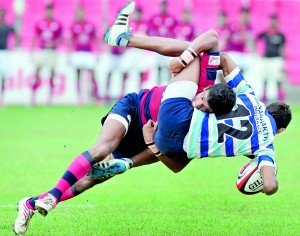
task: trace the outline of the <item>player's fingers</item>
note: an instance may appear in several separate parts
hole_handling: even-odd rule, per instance
[[[151,125],[151,120],[150,118],[144,126],[146,127],[150,127]]]
[[[154,121],[150,119],[149,121],[148,119],[149,126],[154,127],[155,123]]]

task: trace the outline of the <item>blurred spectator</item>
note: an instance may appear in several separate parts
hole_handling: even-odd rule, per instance
[[[22,22],[22,18],[25,8],[25,0],[14,0],[13,5],[14,10],[15,14],[15,30],[17,35],[20,36],[21,34]],[[21,39],[22,38],[18,37],[16,39],[16,45],[20,46],[21,44]]]
[[[197,36],[196,29],[193,23],[192,19],[192,15],[190,10],[188,9],[184,9],[182,13],[182,17],[181,19],[175,27],[174,29],[175,37],[178,39],[188,41],[193,41],[196,36]]]
[[[218,16],[217,22],[217,26],[216,29],[218,33],[219,45],[220,51],[224,51],[226,42],[228,39],[230,35],[229,36],[229,32],[228,27],[229,29],[228,20],[228,16],[226,12],[220,12]]]
[[[0,9],[0,87],[0,105],[1,105],[5,90],[5,81],[7,77],[10,72],[10,66],[11,64],[10,55],[7,50],[8,49],[7,45],[8,41],[8,38],[10,34],[15,32],[14,28],[6,23],[5,19],[6,15],[6,13],[5,9]]]
[[[285,97],[284,90],[282,84],[285,77],[284,68],[284,53],[285,37],[283,33],[279,29],[278,24],[278,20],[276,15],[272,15],[270,18],[270,24],[268,28],[258,36],[257,40],[263,40],[265,44],[265,49],[263,57],[263,68],[261,72],[262,77],[263,81],[263,97],[262,99],[265,103],[268,100],[275,100],[277,99],[283,101]],[[275,93],[273,88],[277,86],[277,89],[274,90],[278,92],[272,96],[272,92]]]
[[[148,35],[153,36],[168,37],[172,38],[175,37],[174,29],[177,23],[177,22],[176,18],[172,15],[168,13],[168,3],[166,0],[162,0],[160,4],[160,6],[159,13],[156,14],[151,17],[150,16],[149,24]]]
[[[93,47],[95,47],[96,43],[96,29],[94,25],[86,20],[85,10],[79,5],[76,10],[76,15],[75,20],[71,27],[70,32],[70,47],[73,51],[71,55],[71,63],[72,67],[76,70],[76,80],[78,99],[79,104],[82,104],[83,99],[82,92],[82,79],[83,73],[81,72],[88,71],[92,85],[92,94],[93,98],[97,101],[99,100],[98,91],[98,86],[95,77],[96,55],[93,51]]]
[[[35,33],[34,38],[32,44],[32,49],[34,49],[36,45],[40,50],[35,53],[34,61],[36,69],[33,83],[32,84],[32,98],[31,103],[35,105],[35,95],[37,90],[41,84],[40,72],[43,66],[49,67],[50,71],[49,85],[50,89],[48,100],[48,104],[52,103],[52,99],[55,87],[55,83],[54,82],[56,66],[57,59],[56,54],[56,50],[62,38],[62,27],[60,22],[53,18],[53,13],[54,7],[51,3],[45,6],[45,18],[36,23],[35,29]]]
[[[176,36],[174,30],[177,24],[177,21],[175,17],[168,13],[168,2],[165,0],[160,1],[160,6],[159,13],[154,15],[151,17],[148,23],[149,24],[148,35],[152,36],[167,37],[173,38]],[[165,77],[170,78],[169,70],[168,69],[169,61],[170,59],[161,55],[157,54],[154,55],[156,56],[155,60],[158,74],[157,79],[158,77],[157,85],[161,85],[163,83],[162,76],[163,69],[166,73]]]
[[[121,84],[116,85],[116,86],[121,88],[121,90],[118,98],[116,99],[119,99],[123,97],[125,92],[125,87],[126,81],[128,77],[128,74],[125,67],[124,68],[123,59],[123,55],[125,48],[119,47],[109,47],[109,49],[108,53],[104,56],[102,65],[107,71],[106,83],[105,90],[104,99],[106,103],[107,103],[111,102],[112,98],[110,95],[111,93],[111,87],[113,76],[113,75],[118,74],[121,76]]]
[[[248,55],[249,51],[253,51],[254,42],[252,28],[249,19],[249,12],[248,8],[242,8],[240,12],[239,22],[233,22],[228,24],[227,32],[223,32],[224,34],[224,51],[227,51],[233,59],[233,60],[237,62],[238,67],[243,71],[247,68]]]
[[[144,82],[148,80],[150,72],[150,69],[153,64],[153,52],[128,47],[125,51],[122,60],[122,64],[124,64],[125,70],[128,72],[134,72],[138,75],[138,79],[139,79],[137,88],[135,91],[141,90]],[[132,31],[132,33],[142,35],[147,35],[148,25],[144,18],[142,8],[137,7],[133,14],[129,24]]]

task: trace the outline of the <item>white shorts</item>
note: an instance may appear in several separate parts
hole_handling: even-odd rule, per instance
[[[248,66],[249,58],[249,54],[242,52],[229,51],[228,54],[233,60],[238,67],[243,71],[248,69],[249,65]]]
[[[43,50],[42,50],[34,52],[34,56],[33,60],[36,67],[43,67],[45,66],[50,68],[51,69],[55,69],[56,67],[57,55],[56,50],[52,49],[45,49]]]
[[[11,55],[9,51],[7,50],[0,50],[0,79],[3,75],[5,79],[9,74],[11,71]]]
[[[149,52],[144,50],[133,48],[128,48],[124,53],[122,57],[122,61],[121,63],[123,68],[127,71],[135,70],[139,72],[141,72],[153,67],[154,63],[154,57],[155,57],[153,52]]]
[[[124,73],[126,72],[126,68],[123,65],[125,64],[122,64],[123,54],[117,55],[109,53],[106,53],[102,55],[101,60],[101,67],[105,69],[107,71],[121,72]]]
[[[73,68],[78,69],[82,69],[91,70],[95,69],[96,63],[96,55],[91,52],[83,52],[77,51],[79,52],[73,52],[71,55],[71,64]]]
[[[155,53],[154,56],[154,60],[155,66],[160,67],[158,66],[163,67],[169,67],[170,59],[171,61],[172,57],[169,57],[161,55],[157,53]]]
[[[271,81],[271,80],[279,82],[282,82],[284,79],[285,78],[284,73],[284,60],[282,57],[278,57],[268,58],[264,57],[262,61],[263,61],[263,70],[262,68],[263,78],[261,78],[265,81],[266,80]]]

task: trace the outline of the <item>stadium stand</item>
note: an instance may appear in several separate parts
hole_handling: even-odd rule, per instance
[[[300,61],[299,47],[300,37],[300,0],[250,0],[246,1],[240,0],[180,0],[174,1],[168,0],[170,12],[180,20],[181,14],[185,7],[190,8],[192,12],[194,24],[200,33],[210,28],[216,27],[218,13],[221,11],[227,12],[229,21],[234,21],[238,19],[240,9],[246,3],[250,10],[251,22],[255,34],[258,34],[267,27],[269,16],[277,12],[281,29],[286,37],[286,47],[285,58],[287,74],[287,78],[290,85],[300,85],[299,69]],[[88,19],[97,26],[99,38],[103,37],[108,25],[112,23],[116,14],[122,6],[128,2],[128,0],[120,0],[116,1],[108,0],[52,0],[55,7],[55,17],[60,20],[64,28],[69,28],[74,16],[74,11],[76,4],[81,4],[86,10]],[[25,50],[30,49],[34,30],[34,26],[37,21],[43,17],[44,5],[46,1],[24,0],[26,4],[22,18],[21,41],[21,47]],[[146,19],[148,19],[158,11],[161,0],[153,0],[149,1],[141,0],[136,0],[136,5],[142,8]],[[15,16],[13,5],[14,0],[0,0],[0,8],[5,8],[7,12],[6,23],[14,24]],[[263,49],[262,45],[257,45],[257,50],[260,55]],[[60,49],[64,50],[66,44],[62,44]]]

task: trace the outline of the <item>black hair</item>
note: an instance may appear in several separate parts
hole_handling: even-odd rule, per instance
[[[274,102],[272,103],[266,107],[268,111],[274,119],[276,123],[277,127],[277,129],[283,128],[287,128],[292,118],[292,114],[291,111],[290,106],[283,102]]]
[[[227,17],[229,15],[224,11],[222,11],[218,14],[221,16]]]
[[[278,20],[278,18],[277,14],[273,14],[269,17],[274,20]]]
[[[208,104],[212,110],[212,112],[216,114],[217,115],[222,115],[231,111],[234,106],[236,102],[236,95],[231,87],[224,83],[219,83],[210,87],[208,95]]]
[[[242,7],[240,10],[240,12],[245,13],[249,13],[249,8],[247,7]]]

